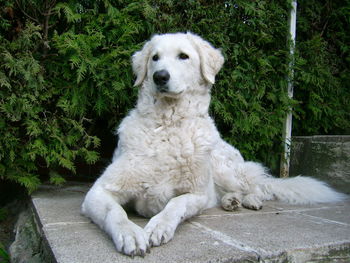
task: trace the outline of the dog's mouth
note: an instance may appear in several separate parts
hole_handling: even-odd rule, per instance
[[[165,97],[170,97],[175,98],[182,94],[184,91],[185,90],[178,91],[174,91],[170,89],[168,85],[156,85],[156,89],[157,93]]]
[[[161,93],[165,93],[169,92],[169,88],[168,85],[157,85],[156,87],[158,92]]]

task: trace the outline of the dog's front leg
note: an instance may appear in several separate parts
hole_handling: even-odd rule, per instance
[[[151,219],[144,229],[149,236],[149,241],[151,246],[159,246],[168,242],[173,238],[176,229],[179,224],[183,221],[197,214],[205,208],[208,201],[207,195],[203,194],[184,194],[171,199],[164,209],[158,214],[151,218]]]
[[[119,203],[118,198],[103,187],[97,184],[88,192],[88,193],[83,203],[82,208],[83,214],[89,217],[98,225],[109,234],[110,237],[112,238],[117,250],[118,251],[127,255],[134,256],[144,256],[149,249],[149,245],[148,236],[143,229],[128,219],[128,217],[126,213]]]

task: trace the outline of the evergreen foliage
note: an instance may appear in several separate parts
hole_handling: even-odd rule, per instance
[[[0,245],[0,262],[3,263],[10,263],[10,257],[3,244],[1,242]]]
[[[276,170],[282,148],[281,133],[285,115],[291,105],[295,107],[294,134],[341,133],[349,132],[349,19],[350,1],[299,1],[297,51],[295,70],[295,100],[290,100],[286,94],[289,57],[289,48],[287,38],[290,2],[286,1],[254,1],[240,0],[232,1],[106,0],[69,0],[65,1],[47,0],[0,0],[0,179],[16,181],[32,191],[41,183],[42,173],[47,174],[51,183],[59,184],[64,182],[64,174],[76,173],[78,163],[94,164],[106,150],[100,146],[101,134],[110,134],[122,118],[135,103],[137,89],[132,87],[134,78],[131,71],[130,56],[154,33],[189,31],[199,34],[216,46],[222,48],[226,61],[213,89],[211,112],[224,138],[241,150],[246,159],[262,161],[272,169]]]
[[[350,1],[331,1],[301,0],[297,2],[299,6],[298,12],[299,16],[298,22],[297,43],[298,53],[295,72],[296,92],[295,97],[300,103],[296,108],[296,112],[295,116],[297,119],[294,123],[294,135],[334,134],[350,134],[350,33]]]

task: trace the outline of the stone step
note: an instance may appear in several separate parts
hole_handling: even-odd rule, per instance
[[[311,262],[350,262],[350,200],[334,204],[308,205],[299,206],[282,204],[278,202],[266,202],[262,210],[258,211],[247,210],[243,208],[236,212],[226,212],[219,208],[210,209],[180,225],[172,241],[160,247],[152,248],[150,253],[144,258],[137,257],[131,258],[117,253],[112,242],[106,234],[86,218],[80,215],[80,206],[89,185],[85,184],[73,184],[64,188],[44,187],[33,194],[31,212],[27,212],[27,216],[25,221],[26,231],[18,225],[17,232],[17,239],[11,249],[19,254],[20,248],[30,247],[24,243],[26,233],[31,233],[27,228],[32,221],[32,235],[42,237],[37,242],[30,238],[31,244],[36,244],[36,250],[32,249],[30,255],[21,262],[18,256],[11,262],[103,263],[128,262],[132,263],[199,262],[288,262],[294,263]],[[146,224],[147,220],[131,214],[130,219],[141,226]]]

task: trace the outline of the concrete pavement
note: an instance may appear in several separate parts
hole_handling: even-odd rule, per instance
[[[288,205],[277,202],[267,202],[261,211],[242,209],[236,212],[226,212],[219,208],[210,209],[179,226],[173,240],[165,245],[151,249],[151,253],[144,258],[136,257],[134,259],[117,253],[112,242],[104,232],[86,218],[80,215],[80,206],[89,185],[85,184],[75,184],[62,188],[47,187],[35,192],[32,197],[33,212],[36,218],[38,229],[44,241],[42,243],[48,255],[46,261],[62,263],[91,263],[140,262],[144,263],[173,262],[276,262],[292,262],[296,263],[309,262],[350,262],[350,200],[335,204],[325,204],[309,206],[302,206]],[[131,220],[143,227],[148,220],[132,214]]]

